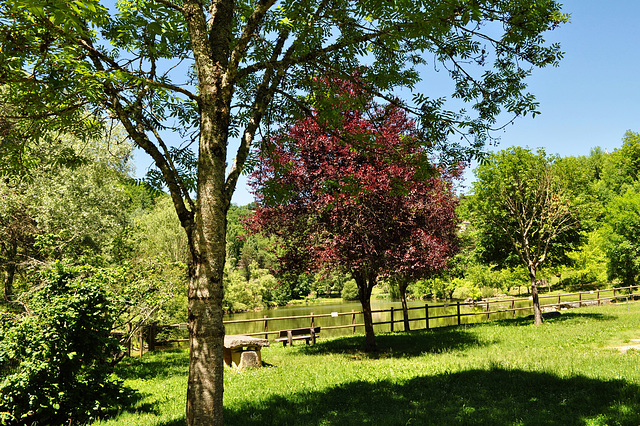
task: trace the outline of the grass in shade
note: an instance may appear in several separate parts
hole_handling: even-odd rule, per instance
[[[633,339],[640,339],[640,303],[569,310],[537,327],[523,319],[498,321],[452,328],[378,335],[379,351],[373,355],[362,352],[363,336],[319,340],[315,346],[297,345],[290,349],[275,345],[262,350],[264,365],[261,369],[242,371],[227,369],[225,377],[225,423],[229,425],[429,425],[640,425],[640,351],[621,352],[614,347],[633,344]],[[123,409],[116,417],[97,423],[101,425],[183,425],[188,356],[186,349],[146,354],[143,359],[130,359],[119,366],[118,375],[139,392],[139,399],[133,407]]]

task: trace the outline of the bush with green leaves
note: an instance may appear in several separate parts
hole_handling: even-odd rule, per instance
[[[332,297],[334,295],[340,295],[346,281],[350,280],[350,275],[335,271],[331,272],[324,271],[315,274],[315,290],[319,297],[320,296]]]
[[[354,279],[350,279],[344,283],[343,287],[341,291],[341,297],[345,300],[357,300],[359,297],[358,288]]]
[[[249,277],[244,276],[246,271],[231,268],[228,262],[225,268],[224,283],[225,293],[223,304],[224,309],[228,312],[236,312],[271,306],[281,305],[285,304],[289,300],[288,293],[283,293],[282,284],[266,269],[259,268],[255,261],[246,269],[250,273]]]
[[[109,334],[117,312],[112,297],[103,289],[102,276],[99,271],[86,268],[73,268],[56,262],[51,269],[42,274],[40,285],[27,302],[27,312],[20,316],[5,317],[0,324],[0,371],[3,377],[0,383],[0,418],[3,425],[37,424],[42,425],[70,425],[83,424],[126,402],[129,393],[113,378],[110,360],[119,350],[118,342]]]
[[[605,244],[605,250],[608,257],[608,274],[610,279],[620,279],[624,285],[633,285],[640,276],[640,188],[634,188],[628,190],[625,194],[613,200],[610,205],[608,213],[605,219],[607,236]]]
[[[578,249],[567,254],[572,263],[567,266],[562,266],[554,270],[554,273],[558,278],[562,286],[575,290],[580,290],[584,284],[601,283],[606,282],[607,278],[607,256],[605,250],[609,235],[604,227],[590,232],[586,236],[586,242]]]
[[[456,278],[452,280],[452,284],[456,287],[452,294],[453,299],[463,300],[467,299],[478,300],[482,299],[482,294],[480,289],[471,282],[461,278]]]
[[[439,299],[451,299],[456,288],[452,277],[444,277],[437,277],[420,280],[410,286],[413,298],[418,299],[434,298]]]

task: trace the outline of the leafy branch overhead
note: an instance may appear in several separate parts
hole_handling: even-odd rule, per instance
[[[42,111],[76,117],[86,109],[105,110],[130,123],[133,129],[157,130],[198,128],[198,110],[206,99],[197,82],[204,83],[197,61],[206,61],[205,68],[224,75],[224,90],[233,90],[234,98],[229,133],[243,137],[237,164],[229,177],[230,185],[243,163],[247,145],[254,137],[257,122],[280,123],[307,102],[306,92],[313,89],[312,79],[320,75],[347,78],[364,61],[368,90],[418,114],[421,127],[431,141],[441,141],[453,131],[473,137],[472,152],[477,152],[502,109],[516,115],[536,112],[537,102],[524,91],[524,80],[532,66],[556,65],[562,54],[557,44],[543,45],[542,32],[568,20],[554,1],[496,3],[488,2],[404,2],[393,5],[376,1],[347,1],[239,2],[227,13],[233,24],[222,35],[214,18],[223,13],[213,6],[205,11],[195,2],[153,2],[123,1],[110,9],[95,1],[18,1],[2,4],[2,83],[11,85],[10,97],[18,96],[24,109],[20,116],[33,116]],[[418,84],[426,69],[434,67],[449,73],[455,85],[450,96],[469,102],[475,112],[447,110],[438,99],[418,91]],[[393,91],[399,85],[413,90],[413,102],[398,100]],[[196,46],[192,34],[198,28],[209,42]],[[153,159],[174,158],[165,150],[159,149]],[[191,17],[194,12],[203,13],[201,21]],[[146,146],[143,135],[139,135],[141,146]]]

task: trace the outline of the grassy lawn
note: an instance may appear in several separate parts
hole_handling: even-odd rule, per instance
[[[640,339],[640,302],[621,305],[573,309],[537,327],[522,319],[493,322],[439,330],[378,335],[380,351],[373,355],[362,353],[363,336],[320,340],[314,347],[299,343],[291,349],[276,345],[263,349],[264,368],[244,371],[225,370],[225,422],[229,425],[420,425],[424,424],[445,425],[640,425],[640,352],[633,350],[623,353],[611,347],[627,344],[633,339]],[[139,399],[133,408],[125,409],[116,417],[96,424],[105,425],[182,425],[184,421],[187,357],[185,349],[151,354],[123,362],[118,372],[126,384],[139,391]]]

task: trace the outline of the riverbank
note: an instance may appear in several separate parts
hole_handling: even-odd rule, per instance
[[[362,353],[363,335],[329,339],[321,337],[315,347],[299,344],[290,349],[275,345],[262,350],[264,368],[246,371],[225,370],[225,421],[227,425],[324,424],[357,425],[365,423],[391,425],[420,424],[451,425],[474,424],[560,424],[575,425],[640,424],[640,352],[633,349],[622,352],[616,349],[640,338],[640,301],[627,304],[584,308],[567,311],[537,327],[524,319],[506,320],[428,331],[382,334],[377,337],[380,350],[377,354]],[[186,349],[144,355],[144,359],[128,359],[118,367],[118,375],[141,395],[135,406],[123,409],[120,415],[98,425],[183,425],[188,358]]]

